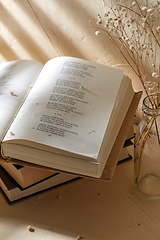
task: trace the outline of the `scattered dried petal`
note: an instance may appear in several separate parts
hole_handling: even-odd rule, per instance
[[[79,236],[76,237],[77,240],[85,240],[85,237],[79,235]]]
[[[58,195],[57,198],[60,199],[61,199],[61,195]]]
[[[34,231],[35,233],[35,229],[29,225],[27,228],[29,232],[33,233]]]
[[[9,93],[13,96],[18,97],[18,95],[13,92],[11,92]]]

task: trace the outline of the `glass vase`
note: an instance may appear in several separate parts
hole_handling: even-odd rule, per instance
[[[159,137],[160,131],[160,110],[159,103],[157,103],[157,97],[152,96],[153,103],[155,100],[155,105],[150,103],[150,98],[146,97],[143,102],[142,110],[143,114],[143,117],[137,129],[134,142],[134,165],[135,187],[136,191],[144,197],[151,199],[160,199],[160,135]],[[159,106],[156,108],[153,106]]]

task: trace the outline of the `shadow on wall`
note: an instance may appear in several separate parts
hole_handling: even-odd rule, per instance
[[[0,3],[0,11],[2,12],[1,21],[0,19],[1,24],[5,27],[11,36],[14,36],[14,40],[16,40],[20,43],[20,44],[30,55],[34,60],[35,56],[37,58],[41,60],[43,55],[43,58],[48,58],[43,50],[44,49],[40,49],[31,37],[28,31],[30,29],[25,29],[25,27],[23,27],[17,19],[18,19],[18,15],[16,20],[15,16],[14,18],[12,15],[2,3]],[[16,50],[13,50],[12,47],[12,42],[13,40],[11,40],[10,45],[6,50],[7,51],[1,51],[1,52],[7,61],[10,60],[12,60],[19,59],[18,54],[15,53]],[[2,49],[4,49],[7,44],[3,41],[4,42],[0,42],[1,48]]]
[[[66,55],[77,57],[97,62],[98,57],[101,63],[105,62],[106,55],[104,47],[107,43],[107,39],[105,43],[96,37],[94,33],[97,27],[96,22],[96,17],[92,11],[90,11],[90,2],[87,1],[84,8],[84,0],[82,4],[77,1],[72,1],[70,0],[66,1],[62,0],[58,1],[51,1],[49,0],[36,2],[27,0],[23,1],[17,0],[16,2],[12,3],[13,11],[9,11],[9,2],[0,2],[1,22],[1,35],[5,40],[0,41],[1,53],[6,60],[7,61],[24,58],[22,57],[27,54],[30,58],[44,63],[52,57]],[[14,46],[13,40],[18,43]],[[111,48],[106,50],[111,52]],[[93,3],[91,8],[94,8]],[[101,3],[100,6],[102,8]]]

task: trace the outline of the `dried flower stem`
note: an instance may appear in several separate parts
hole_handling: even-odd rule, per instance
[[[138,182],[139,174],[140,176],[141,163],[143,151],[144,148],[146,143],[149,136],[150,131],[154,122],[155,122],[155,118],[152,118],[152,121],[150,126],[147,130],[144,135],[142,144],[139,158],[139,164],[137,176],[135,180],[135,184],[136,183]]]
[[[155,117],[155,124],[157,136],[159,145],[160,145],[160,141],[159,132],[156,119]]]
[[[145,129],[147,129],[150,122],[151,122],[152,118],[151,117],[143,129],[140,135],[135,144],[137,144],[135,145],[139,144],[140,139],[141,139],[143,134],[145,133],[143,132],[148,131]]]
[[[147,23],[150,30],[158,45],[160,48],[160,43],[153,31],[151,26],[150,25],[148,21],[145,22]],[[145,18],[143,11],[141,9],[139,4],[137,0],[135,0],[136,3],[141,13],[141,16],[142,14]]]

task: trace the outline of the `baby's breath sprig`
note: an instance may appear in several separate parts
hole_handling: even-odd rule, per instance
[[[102,0],[104,5],[104,17],[98,14],[97,19],[97,24],[100,26],[95,33],[98,37],[103,31],[118,49],[124,58],[139,78],[143,86],[146,93],[149,98],[152,105],[155,108],[159,107],[160,99],[160,1],[156,1],[154,5],[150,3],[149,4],[149,0],[134,1],[116,0],[111,0],[111,4],[109,7],[105,1],[106,0]],[[156,99],[151,97],[152,95],[157,96]]]

